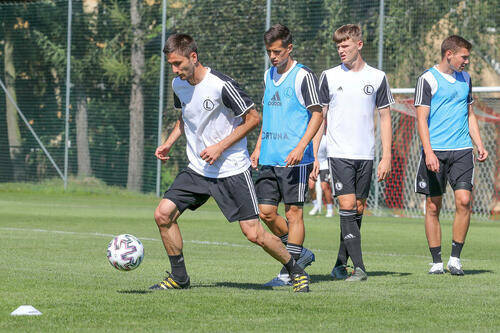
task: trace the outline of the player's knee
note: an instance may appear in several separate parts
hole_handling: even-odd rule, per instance
[[[260,219],[266,223],[266,224],[271,223],[276,219],[277,213],[273,211],[271,212],[265,212],[261,211],[259,214]]]
[[[263,230],[258,230],[260,229],[256,226],[253,226],[245,228],[242,229],[243,233],[248,240],[253,243],[258,245],[262,245],[263,243],[262,239],[263,239],[262,235]]]
[[[290,225],[291,224],[296,223],[302,221],[302,207],[296,206],[290,206],[290,207],[285,213],[286,218]]]
[[[160,206],[158,206],[154,212],[154,216],[156,223],[158,227],[166,227],[170,225],[172,221],[171,221],[169,212],[168,212]]]
[[[428,201],[426,207],[426,211],[429,215],[434,216],[438,216],[441,208],[441,205],[432,201]]]
[[[471,202],[470,197],[464,196],[462,197],[457,197],[455,201],[456,201],[457,210],[460,209],[465,210],[469,210],[471,207]]]

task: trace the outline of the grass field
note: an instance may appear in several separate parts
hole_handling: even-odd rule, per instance
[[[339,231],[338,218],[305,217],[307,234],[305,245],[316,253],[316,261],[308,270],[312,281],[310,294],[294,294],[289,287],[266,288],[261,285],[276,274],[281,266],[259,248],[244,239],[237,224],[227,223],[214,203],[210,202],[195,212],[187,212],[179,219],[185,242],[184,253],[192,284],[189,290],[150,292],[146,288],[162,279],[169,265],[152,214],[158,200],[154,197],[104,189],[75,189],[65,193],[49,186],[0,185],[0,238],[3,260],[0,276],[0,331],[8,332],[101,331],[205,331],[215,332],[238,331],[304,331],[500,331],[500,222],[473,222],[462,254],[465,277],[427,275],[430,260],[421,219],[365,217],[362,230],[364,257],[369,276],[368,282],[354,284],[332,281],[329,276],[338,245]],[[107,245],[112,235],[130,233],[140,238],[145,246],[145,260],[136,271],[120,272],[110,266],[106,258]],[[42,316],[9,316],[14,309],[27,303],[42,311]],[[451,245],[451,222],[443,221],[443,260],[447,261]]]

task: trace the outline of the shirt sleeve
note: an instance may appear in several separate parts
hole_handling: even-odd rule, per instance
[[[254,104],[250,97],[242,90],[236,81],[232,80],[227,80],[222,89],[222,100],[225,106],[232,110],[237,117],[241,116],[249,110]]]
[[[176,109],[180,109],[182,108],[182,104],[180,100],[176,94],[175,95],[175,91],[173,94],[174,100],[174,106]]]
[[[417,81],[417,84],[415,89],[414,102],[414,106],[426,106],[431,107],[432,89],[428,81],[421,75]]]
[[[387,107],[395,102],[391,92],[390,89],[388,82],[387,77],[384,75],[383,79],[377,91],[376,100],[376,107],[380,109],[383,108]]]
[[[301,86],[301,91],[304,101],[305,107],[308,108],[315,105],[320,105],[318,94],[318,81],[316,77],[312,72],[308,72],[304,77]]]
[[[322,106],[327,106],[330,102],[330,95],[327,77],[325,72],[324,71],[321,75],[319,85],[320,85],[319,92],[319,99]]]

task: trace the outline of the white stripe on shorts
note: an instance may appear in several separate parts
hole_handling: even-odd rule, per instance
[[[259,213],[258,205],[257,203],[257,199],[253,182],[251,176],[250,172],[248,169],[244,171],[244,175],[247,183],[248,189],[249,187],[250,194],[254,208],[256,214],[258,215]]]

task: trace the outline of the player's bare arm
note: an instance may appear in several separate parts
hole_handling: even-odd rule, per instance
[[[165,162],[171,157],[167,155],[175,142],[179,139],[184,132],[184,125],[181,114],[176,122],[172,131],[165,142],[157,148],[155,152],[155,156],[162,161]]]
[[[382,158],[378,166],[377,173],[377,177],[379,182],[384,180],[390,175],[391,169],[391,160],[392,156],[391,152],[392,138],[392,127],[391,122],[390,107],[386,107],[379,109],[380,119],[380,126],[382,146]]]
[[[251,163],[252,168],[257,169],[259,161],[260,153],[262,138],[262,126],[261,128],[256,145],[253,152],[250,157]]]
[[[428,125],[428,119],[430,111],[430,106],[416,106],[417,124],[418,133],[422,144],[425,155],[425,162],[428,169],[433,172],[439,172],[439,161],[432,149],[430,142],[430,137]]]
[[[285,160],[287,166],[291,166],[299,164],[303,157],[304,151],[317,132],[323,120],[322,111],[320,105],[314,105],[308,108],[308,109],[312,114],[311,118],[307,127],[305,134],[299,142],[296,148],[295,148],[290,152]]]
[[[475,145],[476,145],[478,154],[477,159],[479,162],[483,162],[488,158],[488,153],[483,144],[481,139],[480,134],[477,118],[473,110],[473,106],[469,104],[468,113],[469,133],[472,140]]]
[[[211,165],[218,159],[223,152],[234,144],[239,141],[260,124],[261,118],[254,107],[249,110],[242,117],[242,123],[236,127],[234,131],[229,135],[218,143],[213,145],[206,148],[200,153],[200,157],[205,161]]]
[[[328,105],[323,107],[322,108],[322,121],[320,127],[315,135],[313,139],[313,152],[315,160],[313,167],[313,169],[310,175],[310,178],[314,181],[316,181],[319,173],[319,169],[320,167],[318,157],[318,152],[321,141],[322,138],[326,130],[326,116],[328,109]]]

